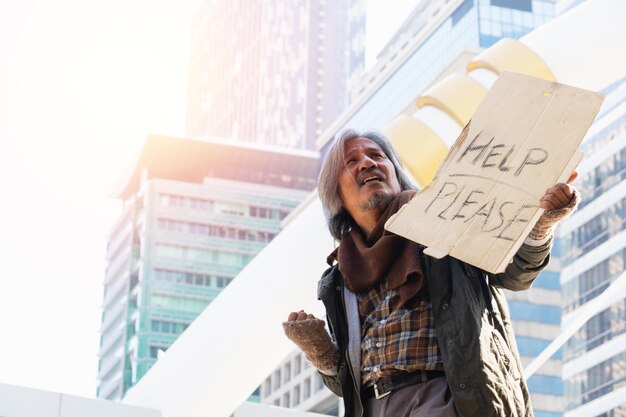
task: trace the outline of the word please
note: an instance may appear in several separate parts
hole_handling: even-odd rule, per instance
[[[492,234],[495,238],[511,241],[515,241],[517,237],[515,225],[528,223],[534,211],[538,206],[534,204],[521,203],[509,200],[502,196],[494,196],[487,198],[487,193],[477,188],[473,185],[464,184],[460,185],[451,181],[446,181],[426,208],[425,213],[436,214],[437,218],[445,221],[466,223],[473,220],[480,223],[480,232]],[[517,235],[520,231],[518,227]]]
[[[539,165],[546,161],[548,157],[548,152],[544,149],[536,147],[526,149],[521,162],[517,162],[510,160],[512,155],[515,160],[515,145],[511,145],[507,152],[509,145],[501,143],[493,144],[494,140],[494,135],[488,140],[480,141],[488,135],[482,131],[474,137],[474,138],[457,159],[455,163],[459,163],[467,156],[475,158],[471,161],[471,165],[478,165],[483,168],[496,167],[503,172],[508,172],[514,169],[514,176],[519,176],[526,166]]]

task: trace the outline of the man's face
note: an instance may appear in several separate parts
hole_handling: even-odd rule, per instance
[[[371,140],[363,137],[358,137],[345,143],[344,152],[345,164],[339,179],[339,193],[344,207],[359,225],[359,216],[373,213],[377,216],[395,196],[401,192],[401,188],[396,176],[395,168],[381,148]]]

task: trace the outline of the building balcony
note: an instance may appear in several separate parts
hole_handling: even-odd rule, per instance
[[[128,251],[116,258],[110,261],[106,269],[104,285],[109,285],[111,281],[115,280],[122,273],[123,273],[125,268],[129,270],[131,249],[129,247]]]
[[[121,331],[116,331],[107,334],[104,342],[101,346],[99,350],[99,357],[102,358],[107,355],[111,348],[116,347],[119,345],[123,345],[124,337],[124,333]]]
[[[108,380],[111,375],[113,375],[116,370],[121,372],[123,363],[121,359],[115,355],[108,357],[103,360],[101,358],[101,364],[100,369],[98,373],[98,378],[100,381],[104,381]]]
[[[111,309],[107,309],[105,312],[105,317],[102,323],[101,329],[101,333],[106,333],[110,329],[112,324],[115,323],[120,316],[121,313],[126,312],[126,307],[127,307],[126,303],[127,299],[125,298],[113,305]]]
[[[133,204],[126,204],[123,209],[122,212],[115,223],[111,229],[111,240],[115,238],[117,235],[122,234],[127,225],[129,225],[131,221],[131,215],[133,211]]]
[[[123,377],[123,371],[117,371],[108,381],[101,381],[99,388],[99,397],[109,400],[121,400],[123,393],[123,386],[124,382]]]
[[[126,298],[125,290],[129,275],[126,271],[123,276],[106,286],[104,299],[103,300],[102,306],[105,310],[112,306],[115,302],[121,298]]]
[[[112,236],[107,246],[107,259],[112,259],[117,257],[124,247],[128,247],[132,245],[132,224],[127,224],[125,228],[121,229],[119,235]]]

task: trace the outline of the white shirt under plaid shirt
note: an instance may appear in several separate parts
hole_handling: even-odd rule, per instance
[[[361,344],[362,360],[361,373],[363,386],[367,386],[382,377],[398,372],[412,372],[418,370],[443,370],[443,365],[434,327],[432,308],[427,292],[427,288],[423,288],[415,297],[416,301],[412,301],[400,307],[400,297],[395,290],[387,290],[387,280],[383,280],[366,292],[358,294],[359,313],[362,330],[362,340]]]

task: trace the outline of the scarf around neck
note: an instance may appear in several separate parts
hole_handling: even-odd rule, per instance
[[[386,278],[390,290],[397,289],[403,304],[417,294],[424,284],[424,278],[421,259],[422,249],[418,244],[403,237],[394,234],[385,230],[384,226],[387,220],[415,195],[416,191],[412,190],[407,190],[400,193],[388,206],[381,215],[375,227],[369,236],[365,236],[362,230],[356,225],[339,241],[339,246],[328,256],[327,261],[331,266],[337,260],[346,287],[353,292],[358,293],[365,292]]]

